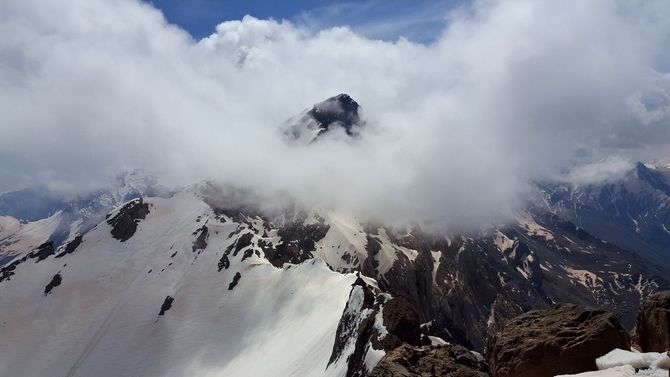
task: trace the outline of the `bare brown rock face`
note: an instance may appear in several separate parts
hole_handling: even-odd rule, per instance
[[[662,352],[670,350],[670,291],[666,291],[657,293],[642,301],[637,317],[636,328],[639,340],[638,341],[642,352]]]
[[[602,310],[597,310],[571,304],[560,304],[551,309],[530,311],[511,320],[491,339],[487,355],[492,375],[496,377],[549,377],[559,374],[579,373],[598,369],[594,360],[615,348],[630,349],[630,340],[626,331],[612,314]]]
[[[407,344],[403,345],[387,353],[375,368],[370,372],[369,377],[396,377],[433,376],[456,377],[485,377],[489,375],[487,365],[481,361],[471,352],[465,348],[457,345],[449,345],[418,347],[414,347]]]

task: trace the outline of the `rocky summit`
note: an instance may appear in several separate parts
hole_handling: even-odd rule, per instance
[[[314,105],[311,109],[307,110],[302,114],[292,118],[286,123],[284,133],[285,137],[291,142],[310,143],[327,134],[339,131],[343,131],[346,136],[353,137],[357,136],[364,123],[359,116],[359,104],[347,94],[339,94]]]

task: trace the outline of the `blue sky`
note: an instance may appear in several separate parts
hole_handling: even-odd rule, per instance
[[[429,43],[436,39],[446,24],[446,14],[452,9],[466,3],[466,0],[418,0],[414,1],[398,0],[371,0],[344,2],[340,1],[295,0],[289,1],[255,0],[240,1],[222,0],[145,0],[163,12],[169,22],[178,25],[189,32],[196,40],[213,33],[216,25],[223,21],[239,19],[248,14],[258,18],[286,19],[316,30],[334,26],[348,25],[358,33],[367,37],[379,39],[394,40],[401,36],[417,42]]]

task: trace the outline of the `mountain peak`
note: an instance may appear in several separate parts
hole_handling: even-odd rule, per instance
[[[323,134],[336,129],[342,129],[348,136],[353,137],[358,134],[358,128],[363,125],[359,116],[359,111],[360,105],[347,94],[341,93],[316,104],[310,109],[302,114],[287,121],[289,126],[284,133],[290,140],[302,140],[310,143],[314,141]]]
[[[307,114],[313,117],[319,123],[319,127],[324,130],[328,130],[332,125],[339,125],[346,131],[347,135],[351,136],[355,135],[353,129],[359,122],[359,116],[358,114],[359,104],[347,94],[339,94],[315,105]]]
[[[635,173],[638,179],[645,182],[655,189],[663,192],[667,195],[670,195],[670,185],[667,181],[663,174],[655,170],[651,169],[647,166],[640,162],[635,163]]]

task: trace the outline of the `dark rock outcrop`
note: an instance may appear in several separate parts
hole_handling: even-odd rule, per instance
[[[29,258],[37,258],[36,263],[45,259],[49,256],[55,254],[53,242],[49,241],[42,244],[36,249],[29,254],[28,255]]]
[[[413,347],[407,344],[403,345],[387,353],[370,373],[368,377],[412,377],[417,376],[434,377],[488,377],[488,366],[482,361],[478,360],[474,354],[462,346],[454,345],[449,345],[418,347]]]
[[[421,340],[419,315],[409,301],[403,297],[394,297],[384,293],[375,293],[375,289],[367,284],[360,276],[352,285],[350,296],[339,323],[329,365],[339,360],[346,358],[347,367],[346,376],[363,376],[367,374],[366,356],[371,349],[389,351],[405,344],[418,346]],[[352,350],[350,354],[345,354],[345,350]]]
[[[251,233],[244,233],[244,234],[240,236],[237,240],[234,245],[233,254],[233,256],[237,256],[239,252],[240,251],[245,248],[251,245],[252,243],[253,238],[253,234]]]
[[[408,343],[412,345],[419,345],[421,340],[420,325],[421,325],[418,313],[411,303],[404,297],[393,297],[382,305],[382,313],[383,323],[388,333],[384,338],[372,344],[377,349],[392,349],[397,347],[403,343]]]
[[[11,280],[11,276],[15,274],[15,270],[17,266],[21,263],[21,260],[17,260],[1,268],[0,269],[0,282],[4,281],[5,280]]]
[[[638,337],[638,341],[642,352],[661,352],[670,351],[670,291],[663,291],[655,294],[642,301],[637,317],[636,329]]]
[[[220,271],[225,268],[226,269],[228,269],[230,265],[230,261],[227,254],[224,253],[219,260],[217,265],[218,269],[218,271]]]
[[[162,316],[171,308],[174,298],[168,295],[165,299],[161,306],[159,314],[157,315]]]
[[[375,294],[371,288],[359,277],[352,285],[349,299],[338,324],[335,341],[329,362],[329,365],[346,356],[342,353],[353,344],[353,352],[347,358],[347,366],[346,377],[364,375],[366,371],[365,362],[365,355],[367,351],[368,341],[372,336],[374,321],[374,315],[363,316],[360,314],[365,311],[373,313],[375,304]]]
[[[72,254],[81,243],[83,239],[82,235],[77,235],[74,239],[66,244],[62,252],[55,256],[55,258],[60,258],[68,254]]]
[[[236,287],[239,282],[239,281],[241,278],[241,274],[238,272],[236,272],[236,273],[233,278],[233,279],[229,285],[228,288],[228,290],[232,290]]]
[[[589,309],[585,307],[571,304],[560,304],[551,309],[530,311],[511,320],[491,339],[487,355],[493,377],[549,377],[560,374],[578,373],[597,369],[595,359],[615,348],[630,349],[630,340],[626,331],[612,314],[602,310]]]
[[[116,239],[122,242],[126,241],[134,235],[137,229],[137,224],[149,214],[149,204],[144,202],[141,197],[126,204],[119,210],[115,216],[107,219],[107,223],[112,226],[111,234]]]
[[[38,248],[25,255],[21,258],[17,259],[5,266],[0,269],[0,283],[4,280],[10,280],[11,276],[15,275],[15,271],[18,266],[25,262],[29,259],[36,259],[35,264],[54,254],[55,252],[54,246],[52,241],[47,241],[39,246]]]
[[[206,225],[204,225],[195,232],[198,235],[192,246],[192,251],[195,252],[199,250],[204,250],[207,246],[208,233],[208,229]]]
[[[44,290],[44,294],[45,296],[49,294],[52,290],[54,288],[60,285],[62,281],[62,276],[58,273],[53,276],[53,277],[51,281],[47,284]]]
[[[264,249],[265,257],[276,267],[281,267],[286,263],[298,264],[313,257],[312,253],[315,249],[315,243],[325,237],[329,229],[329,226],[320,222],[312,224],[305,224],[297,221],[280,228],[277,233],[282,242],[273,248],[268,248]]]

